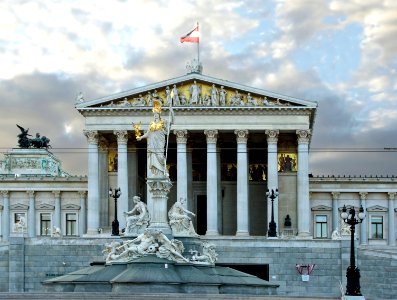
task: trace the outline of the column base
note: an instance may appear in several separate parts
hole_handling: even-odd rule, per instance
[[[91,236],[98,235],[101,233],[97,231],[99,230],[97,229],[87,229],[87,233],[82,235],[85,236]]]
[[[341,299],[344,300],[365,300],[364,296],[355,296],[343,295]]]
[[[236,234],[236,236],[249,236],[249,232],[247,231],[237,231]]]
[[[208,236],[215,236],[219,235],[219,232],[215,230],[207,230],[205,235]]]
[[[297,236],[295,237],[298,239],[313,239],[313,237],[310,232],[299,232]]]

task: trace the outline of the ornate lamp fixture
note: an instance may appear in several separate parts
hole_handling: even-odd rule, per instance
[[[268,237],[277,237],[277,229],[276,231],[277,225],[274,220],[274,200],[278,197],[279,193],[277,188],[275,192],[272,188],[271,193],[269,189],[268,188],[267,194],[266,192],[267,197],[271,199],[272,203],[271,218],[271,222],[269,222]]]
[[[350,225],[351,233],[351,242],[350,261],[350,265],[347,269],[346,275],[347,279],[347,283],[345,295],[352,296],[362,296],[360,289],[360,285],[359,281],[360,277],[360,273],[359,269],[355,265],[354,240],[355,229],[355,225],[360,223],[364,220],[365,216],[364,210],[362,206],[360,206],[358,217],[356,219],[356,212],[354,208],[355,207],[351,207],[348,214],[345,204],[342,210],[341,217],[346,224]]]
[[[112,220],[112,236],[119,236],[119,222],[117,218],[117,200],[120,196],[121,195],[121,191],[120,188],[114,190],[114,194],[111,188],[109,190],[109,196],[114,198],[115,206],[115,218],[113,222]]]

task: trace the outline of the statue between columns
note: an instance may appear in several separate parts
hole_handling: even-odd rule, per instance
[[[170,107],[170,115],[168,121],[161,118],[161,104],[160,100],[155,99],[153,103],[153,121],[149,125],[148,130],[141,136],[139,136],[139,125],[133,125],[135,129],[136,134],[136,138],[139,142],[143,139],[147,139],[147,154],[149,170],[148,178],[169,177],[169,175],[166,166],[166,160],[168,148],[168,138],[173,117],[171,106]],[[166,137],[167,139],[167,146],[166,143]]]

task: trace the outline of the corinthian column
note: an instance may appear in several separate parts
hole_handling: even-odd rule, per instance
[[[267,135],[268,155],[267,178],[267,187],[270,191],[278,189],[278,166],[277,153],[278,151],[277,146],[278,140],[279,130],[266,130],[265,133]],[[274,220],[277,225],[277,228],[279,228],[278,223],[278,201],[274,201]],[[268,201],[267,206],[267,224],[271,219],[271,213],[272,209],[271,205],[271,201]]]
[[[308,159],[308,146],[310,139],[311,134],[309,130],[297,130],[296,133],[298,137],[298,157],[297,192],[298,221],[298,236],[303,238],[310,237],[310,226],[311,220],[310,205],[309,194]]]
[[[86,135],[88,142],[88,202],[87,204],[88,208],[87,227],[88,225],[87,234],[90,235],[98,234],[99,222],[100,217],[99,214],[99,189],[98,154],[98,132],[91,130],[84,130],[84,134]]]
[[[187,130],[174,130],[174,134],[176,135],[177,147],[177,199],[183,198],[187,200],[184,203],[186,209],[188,204],[187,197],[187,149],[186,145],[188,136]]]
[[[217,191],[217,152],[216,147],[218,131],[216,130],[205,130],[204,133],[206,135],[207,147],[207,230],[206,235],[218,235],[218,214]]]
[[[237,231],[236,235],[242,235],[249,236],[249,216],[248,193],[248,159],[247,148],[248,130],[235,130],[234,132],[237,137]]]
[[[31,190],[29,191],[27,191],[27,193],[29,198],[29,202],[28,221],[28,237],[33,238],[35,237],[35,213],[35,192]]]
[[[389,192],[388,194],[389,198],[388,213],[388,245],[393,246],[397,245],[396,244],[395,227],[395,207],[394,203],[396,194],[395,192]]]
[[[0,191],[0,192],[3,197],[3,206],[2,225],[2,236],[4,241],[6,241],[9,239],[10,233],[10,209],[9,196],[9,192],[6,190],[5,190]]]
[[[121,229],[126,227],[125,218],[122,217],[124,212],[128,212],[128,176],[127,157],[127,153],[128,131],[114,131],[114,133],[117,137],[118,149],[118,172],[117,176],[118,180],[118,186],[121,190],[121,194],[118,203],[117,210],[117,214],[119,217],[119,225]]]
[[[361,245],[365,245],[368,244],[367,224],[367,218],[364,218],[361,224],[360,225],[360,243]],[[365,213],[366,213],[366,200],[368,193],[369,192],[359,192],[360,197],[360,201]]]

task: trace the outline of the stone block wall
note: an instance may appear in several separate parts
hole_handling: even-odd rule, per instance
[[[226,264],[269,264],[269,282],[281,285],[278,289],[278,295],[299,296],[337,297],[340,296],[339,281],[341,278],[341,252],[340,241],[309,241],[287,240],[270,240],[261,238],[239,239],[235,237],[232,239],[210,240],[217,245],[218,257],[218,262]],[[307,282],[302,281],[302,277],[295,268],[295,264],[316,264],[314,270]]]
[[[340,297],[339,281],[345,289],[346,283],[346,269],[349,264],[350,252],[350,240],[292,240],[267,239],[263,237],[231,237],[223,236],[205,238],[210,242],[215,244],[218,252],[218,263],[230,265],[235,264],[248,265],[269,264],[269,281],[278,285],[277,294],[283,296]],[[33,239],[18,237],[11,237],[9,242],[0,242],[0,292],[43,292],[42,281],[88,267],[92,261],[103,261],[102,251],[105,244],[110,242],[114,238],[86,239],[77,238],[63,239]],[[384,249],[377,251],[368,246],[358,249],[358,265],[361,271],[361,283],[363,295],[369,299],[394,299],[397,288],[397,250],[390,248],[390,254]],[[295,268],[295,264],[316,264],[315,268],[308,281],[302,281],[302,277]]]

